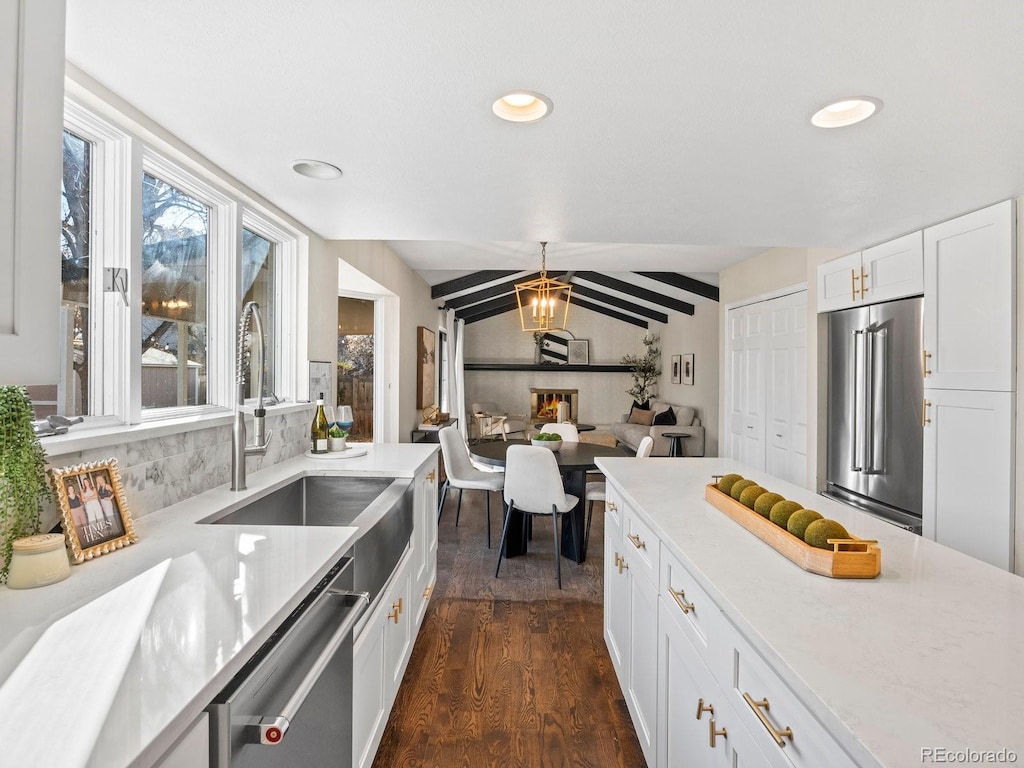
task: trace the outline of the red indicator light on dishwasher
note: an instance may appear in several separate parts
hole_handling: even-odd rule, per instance
[[[273,744],[279,743],[282,737],[282,733],[280,729],[276,727],[271,727],[266,730],[265,735],[266,743]]]

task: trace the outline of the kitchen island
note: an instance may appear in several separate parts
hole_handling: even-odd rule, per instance
[[[23,661],[37,666],[29,677],[37,683],[20,694],[0,716],[1,764],[93,765],[98,767],[155,765],[202,714],[205,707],[326,573],[346,553],[363,532],[354,527],[237,526],[196,524],[209,516],[231,511],[307,475],[341,475],[407,478],[434,483],[437,445],[372,445],[365,457],[341,459],[298,457],[250,475],[246,492],[230,492],[225,485],[135,521],[139,543],[72,568],[71,578],[43,588],[20,591],[0,588],[0,698],[5,695],[4,685]],[[40,641],[76,623],[78,632],[60,639],[74,671],[67,679],[44,684],[52,660],[29,658]],[[108,651],[122,632],[133,631],[121,659]],[[102,599],[128,584],[124,601]],[[424,495],[430,518],[436,512]]]
[[[606,513],[606,640],[650,766],[677,765],[673,757],[681,748],[686,729],[692,729],[709,755],[746,752],[742,764],[816,766],[907,766],[942,762],[1024,762],[1024,579],[902,530],[818,495],[727,459],[608,459],[597,460],[609,481],[609,507]],[[833,579],[805,572],[705,501],[703,492],[713,476],[735,472],[842,523],[854,536],[877,540],[882,552],[882,572],[876,579]]]

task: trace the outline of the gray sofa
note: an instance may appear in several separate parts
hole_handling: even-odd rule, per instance
[[[618,442],[627,445],[635,451],[643,438],[649,435],[654,439],[653,456],[669,456],[671,439],[663,436],[666,432],[687,432],[691,436],[683,439],[684,456],[703,456],[705,452],[705,429],[693,408],[686,406],[679,406],[657,401],[651,401],[651,409],[657,413],[668,407],[672,408],[676,417],[676,425],[647,425],[627,423],[628,414],[622,416],[621,423],[611,424],[611,431]]]

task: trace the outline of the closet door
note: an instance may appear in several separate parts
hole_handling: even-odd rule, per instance
[[[762,303],[734,309],[729,312],[729,365],[727,391],[729,406],[729,456],[756,469],[765,469],[764,429],[765,425],[765,382],[766,316]]]
[[[806,484],[807,444],[807,410],[806,406],[807,362],[806,291],[765,302],[767,325],[766,382],[765,417],[766,471],[780,478],[802,486]]]

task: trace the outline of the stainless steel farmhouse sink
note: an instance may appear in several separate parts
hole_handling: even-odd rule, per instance
[[[310,476],[300,478],[266,495],[253,499],[236,509],[217,513],[201,520],[199,524],[295,526],[354,526],[360,529],[352,549],[355,591],[369,591],[371,602],[386,583],[409,543],[413,529],[413,483],[407,478],[332,476]]]

